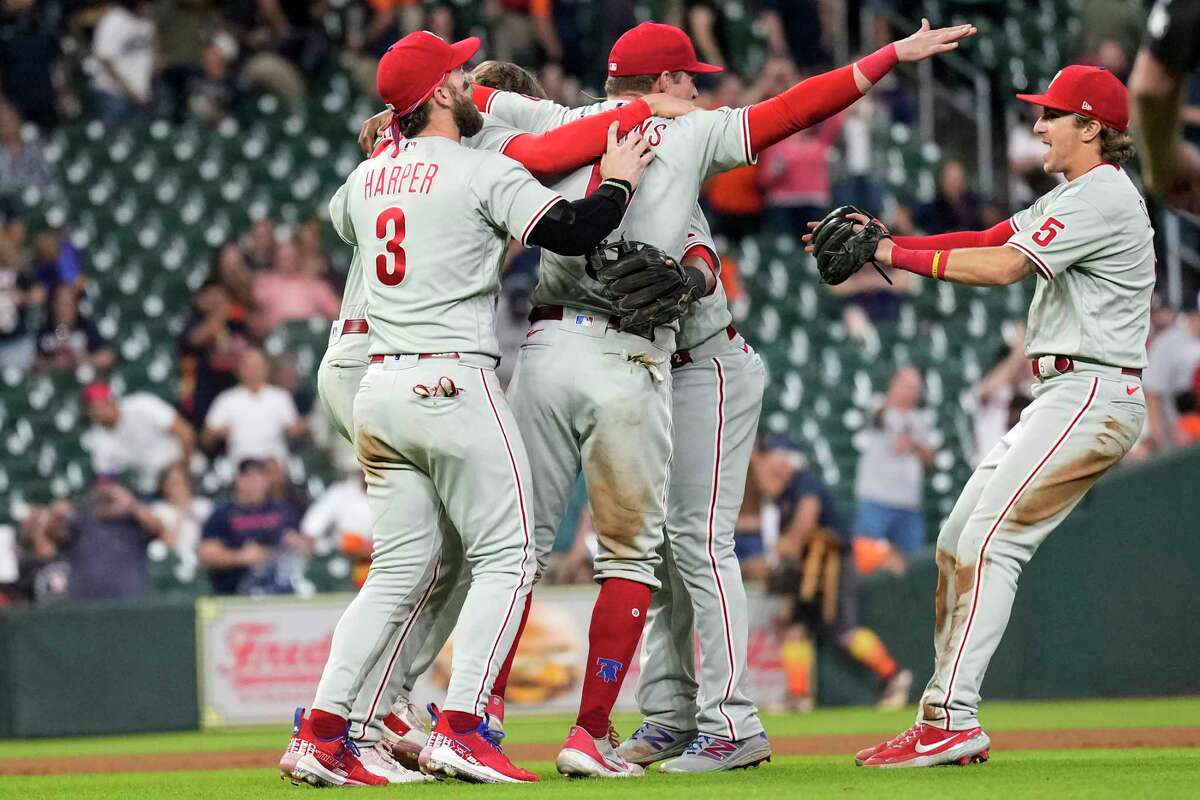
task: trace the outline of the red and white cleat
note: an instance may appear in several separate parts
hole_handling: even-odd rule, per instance
[[[961,731],[948,731],[919,722],[886,744],[883,748],[863,760],[862,766],[888,768],[921,767],[955,764],[964,765],[984,762],[989,758],[990,737],[979,727]]]
[[[294,721],[291,738],[287,747],[279,762],[279,767],[281,779],[287,779],[298,785],[300,781],[292,774],[300,757],[312,750],[312,745],[305,739],[312,735],[308,728],[308,721],[304,714],[305,708],[296,708],[294,715]]]
[[[588,731],[578,726],[573,726],[556,760],[557,770],[566,777],[586,777],[617,778],[640,777],[644,775],[643,767],[627,761],[618,754],[616,749],[621,743],[614,730],[610,727],[608,736],[600,739],[593,738]]]
[[[412,770],[418,769],[418,758],[428,739],[426,731],[427,721],[417,706],[408,702],[395,704],[383,721],[384,732],[383,741],[391,751],[393,757],[403,766]]]
[[[467,733],[456,733],[444,717],[432,703],[429,708],[433,723],[429,739],[419,757],[420,768],[427,774],[477,783],[530,783],[539,781],[538,776],[513,764],[500,746],[500,738],[483,720],[476,729]]]
[[[382,786],[390,784],[387,779],[369,770],[360,760],[358,747],[348,736],[349,723],[343,735],[330,739],[323,739],[317,736],[305,725],[300,732],[299,739],[306,752],[300,756],[292,770],[292,778],[320,787],[359,786]]]

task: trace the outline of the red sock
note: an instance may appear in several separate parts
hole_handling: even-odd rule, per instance
[[[482,721],[481,717],[477,715],[464,712],[450,710],[446,710],[442,712],[451,728],[456,733],[468,733],[475,730],[479,726]]]
[[[611,578],[604,581],[594,607],[589,630],[589,651],[577,724],[596,739],[608,735],[611,713],[642,632],[651,595],[651,588],[645,584],[621,578]]]
[[[309,716],[311,729],[318,738],[329,740],[343,736],[347,730],[347,720],[337,715],[317,709],[311,709]]]
[[[491,695],[499,697],[502,701],[505,697],[508,680],[521,639],[527,623],[533,598],[530,594],[526,600],[517,632],[509,652],[494,682]],[[495,703],[489,698],[488,712],[495,716],[503,723],[503,702]]]

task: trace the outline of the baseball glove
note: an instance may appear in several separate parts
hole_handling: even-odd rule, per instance
[[[588,274],[602,284],[604,293],[612,302],[622,330],[649,337],[655,328],[678,320],[705,291],[704,275],[698,269],[682,267],[676,260],[657,248],[642,242],[621,239],[616,242],[601,244],[587,256]]]
[[[834,285],[841,284],[868,262],[872,264],[890,284],[892,282],[874,260],[874,254],[879,241],[889,236],[887,229],[869,214],[853,206],[841,206],[830,212],[813,231],[812,242],[819,272],[824,283]],[[870,219],[865,225],[849,218],[848,214],[862,214]],[[855,231],[856,225],[861,230]]]

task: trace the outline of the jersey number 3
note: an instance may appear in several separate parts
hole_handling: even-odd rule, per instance
[[[404,280],[406,268],[406,254],[401,245],[405,236],[405,217],[402,209],[391,207],[381,212],[376,221],[375,230],[377,239],[385,241],[385,248],[390,256],[391,265],[389,266],[389,255],[380,253],[376,258],[376,270],[379,281],[386,286],[397,286]],[[389,238],[388,233],[389,222],[393,224],[393,233]]]
[[[1059,230],[1065,229],[1065,225],[1054,217],[1049,217],[1040,229],[1034,233],[1031,237],[1034,243],[1041,247],[1047,246],[1056,236]]]

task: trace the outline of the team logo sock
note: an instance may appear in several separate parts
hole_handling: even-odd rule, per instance
[[[621,578],[609,578],[603,582],[593,610],[589,632],[589,651],[577,724],[597,739],[608,735],[611,711],[616,701],[642,632],[651,595],[651,588],[645,584]]]

